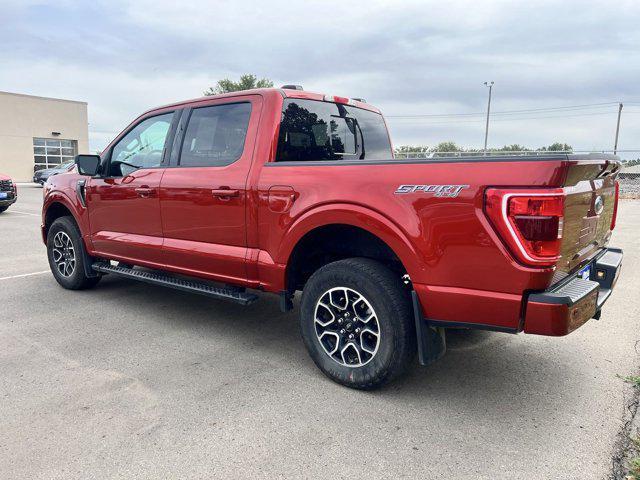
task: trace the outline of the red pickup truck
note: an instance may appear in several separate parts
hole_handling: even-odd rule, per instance
[[[395,159],[385,122],[379,110],[361,100],[310,93],[291,86],[278,89],[261,89],[200,98],[154,109],[141,115],[99,155],[78,155],[74,171],[52,177],[45,188],[41,231],[54,277],[65,289],[93,287],[105,273],[247,304],[259,298],[250,289],[279,294],[282,310],[292,309],[294,293],[302,291],[300,310],[301,334],[314,362],[329,378],[353,388],[372,389],[400,375],[417,353],[420,363],[428,364],[445,353],[445,328],[470,328],[558,336],[569,333],[600,313],[616,282],[622,264],[622,251],[606,247],[616,222],[618,157],[605,155],[483,156],[463,158]]]

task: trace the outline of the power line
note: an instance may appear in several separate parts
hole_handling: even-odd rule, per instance
[[[615,110],[610,112],[601,112],[579,113],[563,115],[524,116],[519,117],[497,118],[491,119],[494,122],[517,121],[547,119],[560,119],[576,117],[601,116],[606,115],[614,115],[618,113]],[[428,125],[463,124],[467,123],[472,124],[483,123],[485,120],[481,118],[475,119],[462,119],[458,120],[453,118],[433,118],[397,118],[390,117],[394,120],[403,120],[416,121]],[[640,113],[640,112],[626,112],[629,113]]]
[[[512,111],[496,112],[497,115],[505,116],[518,115],[532,114],[543,113],[547,112],[550,113],[558,113],[578,111],[589,110],[596,110],[606,108],[611,108],[614,104],[608,104],[606,105],[596,106],[574,107],[557,107],[545,109],[532,109],[528,111]]]
[[[614,111],[609,112],[602,112],[580,113],[564,115],[536,116],[525,117],[517,118],[505,118],[495,119],[492,121],[507,121],[518,120],[541,119],[564,118],[579,117],[592,116],[613,115],[618,113]]]
[[[576,110],[592,108],[601,108],[619,104],[619,102],[602,102],[604,103],[599,103],[575,105],[531,109],[509,110],[492,112],[491,115],[506,115],[522,113],[537,112],[555,111],[572,110]],[[486,112],[474,112],[470,113],[460,113],[438,114],[426,114],[404,115],[386,115],[386,118],[400,118],[445,117],[472,116],[486,115]],[[627,102],[630,104],[636,104],[635,102]],[[640,102],[636,103],[640,106]]]

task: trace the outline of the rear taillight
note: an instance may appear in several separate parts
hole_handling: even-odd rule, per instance
[[[485,213],[502,239],[519,262],[531,266],[553,266],[560,257],[560,253],[564,213],[564,203],[565,195],[562,189],[517,190],[513,189],[497,189],[491,188],[486,191],[485,198]]]
[[[611,223],[610,230],[613,230],[615,228],[616,224],[618,210],[619,194],[619,183],[616,179],[615,186],[615,196],[613,213]]]

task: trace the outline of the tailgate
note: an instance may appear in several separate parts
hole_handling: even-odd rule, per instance
[[[558,270],[566,272],[571,271],[593,255],[608,243],[611,233],[611,226],[616,203],[616,189],[615,182],[619,166],[616,157],[608,155],[569,156],[569,166],[564,184],[566,193],[565,210],[561,249],[561,258],[558,264]]]

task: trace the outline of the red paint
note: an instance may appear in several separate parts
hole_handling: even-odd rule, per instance
[[[151,110],[135,120],[181,108],[245,101],[253,103],[244,151],[239,160],[225,167],[160,168],[142,169],[121,179],[87,179],[87,209],[80,204],[74,188],[80,176],[73,172],[53,177],[46,195],[43,214],[56,202],[65,205],[76,218],[90,254],[277,293],[286,288],[286,266],[298,241],[313,229],[330,224],[344,224],[362,228],[385,242],[401,261],[413,283],[427,317],[442,320],[477,323],[522,330],[524,292],[546,289],[553,281],[556,261],[533,265],[523,262],[504,232],[487,218],[485,193],[498,189],[502,192],[529,190],[534,194],[571,190],[567,195],[585,195],[583,204],[590,198],[589,169],[609,162],[601,159],[546,159],[534,161],[411,163],[400,160],[390,164],[306,166],[302,164],[269,166],[275,156],[283,96],[323,101],[324,95],[301,91],[264,89],[192,100]],[[465,185],[457,197],[438,197],[428,192],[393,194],[401,184],[426,184],[440,185]],[[547,315],[552,322],[555,313],[532,305],[526,318]],[[608,241],[608,236],[584,255],[591,256]],[[352,102],[359,107],[378,112],[376,108],[360,102]],[[603,192],[613,187],[612,180],[604,180]]]
[[[562,336],[566,335],[570,332],[568,323],[569,319],[569,307],[566,305],[558,305],[533,302],[527,303],[527,310],[525,320],[525,327],[524,331],[527,333],[551,336]]]
[[[454,322],[458,322],[463,318],[472,323],[517,329],[522,305],[522,295],[475,289],[434,286],[414,284],[414,288],[421,300],[425,316],[429,318]]]
[[[164,168],[156,169],[140,169],[122,178],[88,179],[86,187],[86,200],[89,222],[89,230],[95,254],[105,257],[125,257],[133,259],[139,258],[155,264],[163,264],[162,242],[163,232],[160,212],[159,191]]]

